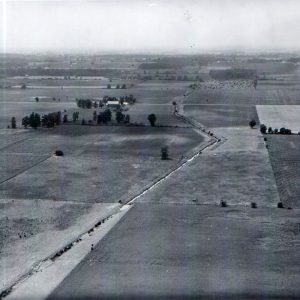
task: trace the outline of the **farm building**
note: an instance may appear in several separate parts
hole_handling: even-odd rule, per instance
[[[114,110],[127,110],[127,103],[120,104],[120,102],[116,100],[115,101],[111,100],[112,101],[108,100],[106,104],[106,108]]]

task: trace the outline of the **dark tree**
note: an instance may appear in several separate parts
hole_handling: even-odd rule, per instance
[[[64,154],[62,150],[56,150],[55,153],[56,156],[64,156]]]
[[[116,114],[116,121],[119,123],[123,121],[125,116],[124,115],[121,111],[117,111]]]
[[[121,88],[124,89],[128,88],[126,86],[126,85],[127,84],[123,84]]]
[[[28,115],[27,117],[26,115],[22,120],[22,126],[24,126],[24,128],[28,128],[26,127],[30,125],[30,124]]]
[[[106,109],[103,113],[104,114],[105,122],[106,124],[106,122],[110,122],[111,120],[112,114],[110,109]]]
[[[38,102],[39,102],[39,97],[35,97],[35,101]]]
[[[111,89],[111,84],[107,84],[107,89]]]
[[[256,125],[256,121],[253,119],[249,122],[249,126],[253,129]]]
[[[267,128],[264,124],[261,124],[260,126],[260,130],[262,134],[266,134]]]
[[[87,109],[91,109],[92,105],[92,101],[89,99],[87,99],[86,102],[86,107]]]
[[[161,159],[164,160],[168,159],[168,147],[166,146],[164,147],[162,147],[161,150]]]
[[[17,118],[13,117],[11,119],[11,127],[12,129],[16,129],[16,119]]]
[[[149,121],[151,126],[154,127],[155,125],[156,119],[157,121],[156,115],[152,113],[153,114],[149,114],[148,117],[148,121]]]
[[[256,79],[258,78],[254,79],[253,85],[255,89],[257,88],[258,80]]]
[[[37,127],[41,126],[41,120],[40,115],[36,113],[32,113],[29,117],[29,124],[32,128],[37,129]]]
[[[93,114],[93,121],[97,121],[97,111],[94,111]]]
[[[272,127],[269,127],[268,129],[268,133],[271,134],[273,133],[273,131]]]
[[[126,114],[124,122],[126,123],[130,123],[130,115],[128,114]]]
[[[78,120],[79,116],[79,112],[73,112],[73,122],[76,122]]]
[[[21,89],[26,89],[27,88],[26,84],[22,84],[21,87]]]
[[[116,89],[120,89],[120,85],[118,83],[116,86]]]
[[[67,123],[68,121],[68,116],[66,113],[63,117],[63,123]]]

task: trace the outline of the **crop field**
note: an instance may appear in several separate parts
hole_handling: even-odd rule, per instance
[[[66,278],[50,298],[81,296],[88,290],[91,296],[131,298],[138,295],[163,298],[170,289],[177,298],[208,296],[239,298],[241,294],[256,298],[260,296],[288,296],[299,292],[299,269],[295,262],[299,260],[299,227],[300,135],[262,135],[259,130],[260,123],[279,128],[284,127],[300,132],[300,74],[295,64],[270,62],[258,63],[248,61],[249,57],[227,57],[219,63],[213,63],[210,55],[207,63],[181,66],[174,63],[174,69],[137,69],[142,62],[152,62],[151,58],[103,58],[103,62],[78,57],[78,65],[70,66],[73,59],[60,57],[49,65],[58,67],[60,60],[67,72],[84,64],[84,71],[93,66],[108,66],[113,72],[103,72],[103,77],[19,76],[2,79],[0,85],[0,265],[4,265],[4,272],[0,272],[0,291],[32,268],[33,264],[50,256],[93,226],[98,221],[120,211],[121,206],[134,199],[123,211],[124,216],[93,250]],[[82,109],[77,106],[75,99],[100,99],[105,96],[118,97],[132,95],[137,101],[122,113],[129,114],[131,124],[117,123],[114,110],[111,123],[98,125],[93,120],[94,111],[101,112],[103,108]],[[71,121],[73,112],[79,112],[79,119],[53,128],[23,129],[20,123],[23,117],[33,112],[41,115],[59,111]],[[253,87],[253,80],[212,80],[209,74],[210,68],[230,67],[257,68],[259,79],[257,89]],[[173,101],[177,102],[180,113],[202,124],[215,135],[216,139],[190,123],[174,115]],[[198,75],[197,81],[176,81],[158,80],[158,75],[175,74],[181,78]],[[48,70],[47,63],[38,60],[26,65],[31,74],[37,74],[39,63],[46,67],[41,74],[54,71],[61,75],[63,71]],[[161,148],[168,145],[169,159],[161,160]],[[156,127],[151,127],[147,117],[153,112],[156,116]],[[17,129],[8,129],[12,117],[16,117]],[[280,201],[291,210],[278,209],[276,204]],[[258,123],[253,130],[248,126],[252,118]],[[64,156],[54,156],[56,149],[63,151]],[[117,84],[126,84],[126,89],[116,89]],[[212,145],[203,150],[208,141],[215,141]],[[139,80],[148,76],[155,80]],[[16,75],[17,67],[9,72]],[[100,69],[95,68],[96,74],[102,74]],[[153,62],[161,59],[153,56]],[[88,125],[82,125],[83,118]],[[186,159],[196,154],[190,161]]]
[[[214,104],[210,105],[202,104],[190,104],[192,105],[186,104],[188,105],[184,105],[184,111],[186,115],[194,119],[204,125],[210,128],[215,127],[225,127],[248,126],[249,120],[255,119],[258,123],[258,119],[256,111],[255,106],[241,105],[230,105]]]
[[[191,94],[186,98],[185,103],[188,104],[218,104],[241,105],[265,105],[269,104],[276,105],[282,105],[298,104],[300,103],[299,90],[299,85],[294,85],[293,88],[284,88],[276,86],[271,87],[262,83],[264,81],[259,81],[256,90],[252,86],[248,87],[244,85],[237,80],[228,85],[223,82],[218,82],[212,81],[212,84],[205,83],[201,85]]]
[[[235,205],[250,206],[250,202],[256,202],[258,206],[265,206],[274,207],[277,203],[277,194],[276,187],[272,170],[268,162],[268,155],[254,152],[221,152],[201,155],[191,162],[188,166],[181,169],[173,177],[166,180],[164,184],[156,188],[154,192],[140,199],[140,201],[145,201],[153,203],[193,203],[219,205],[220,201],[225,201],[230,205]],[[189,193],[185,193],[188,189]]]
[[[286,136],[288,135],[277,135],[266,135],[267,139],[268,149],[277,185],[281,200],[285,207],[300,208],[300,189],[299,184],[300,178],[300,174],[299,170],[300,166],[300,136],[296,135]]]
[[[264,124],[268,127],[272,127],[273,129],[277,128],[278,130],[283,127],[286,128],[291,129],[293,133],[298,133],[300,130],[300,121],[299,117],[300,113],[300,105],[284,105],[280,106],[276,105],[258,105],[256,107],[260,123]]]
[[[0,236],[2,245],[0,262],[9,266],[9,271],[0,273],[1,288],[8,285],[11,281],[31,267],[33,263],[42,259],[64,245],[68,241],[78,235],[98,220],[102,216],[111,214],[118,205],[118,201],[126,202],[139,193],[154,181],[162,177],[164,173],[177,166],[183,156],[193,153],[204,138],[191,129],[179,128],[167,128],[104,126],[61,125],[52,129],[1,130],[6,142],[1,145],[0,154],[1,174],[1,231]],[[162,161],[160,157],[160,148],[165,145],[169,146],[170,160]],[[53,157],[53,152],[58,149],[64,150],[65,157]]]
[[[76,297],[136,299],[142,294],[147,299],[171,299],[167,296],[172,292],[172,298],[179,299],[248,299],[283,299],[299,293],[299,284],[300,277],[296,263],[300,259],[298,229],[299,212],[273,209],[256,209],[236,207],[227,209],[216,207],[189,205],[170,205],[162,203],[158,205],[139,203],[134,206],[101,242],[71,273],[56,289],[48,299],[76,298]]]
[[[215,134],[219,137],[223,139],[223,142],[214,145],[207,151],[220,153],[225,152],[254,152],[254,153],[258,152],[258,155],[262,154],[266,155],[267,153],[264,141],[263,140],[263,136],[255,129],[251,129],[247,126],[248,127],[220,127],[212,129]]]

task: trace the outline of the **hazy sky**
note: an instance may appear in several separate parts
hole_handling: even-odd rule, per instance
[[[0,30],[0,44],[2,51],[57,51],[65,50],[78,52],[87,50],[96,51],[132,51],[136,52],[159,51],[174,51],[181,52],[229,50],[300,50],[300,0],[294,0],[179,0],[123,0],[75,1],[71,0],[57,1],[44,0],[30,1],[0,0],[1,25]]]

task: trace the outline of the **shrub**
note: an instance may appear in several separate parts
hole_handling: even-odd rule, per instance
[[[64,155],[63,151],[60,150],[56,150],[55,153],[56,156],[64,156]]]
[[[220,201],[220,206],[223,207],[227,207],[227,202],[223,200]]]
[[[253,129],[256,125],[256,121],[253,119],[249,122],[249,126]]]
[[[283,208],[283,203],[282,202],[278,202],[277,207],[279,208]]]
[[[278,129],[276,127],[274,130],[275,135],[276,134],[278,134]]]
[[[251,202],[251,208],[257,208],[257,206],[256,202]]]

